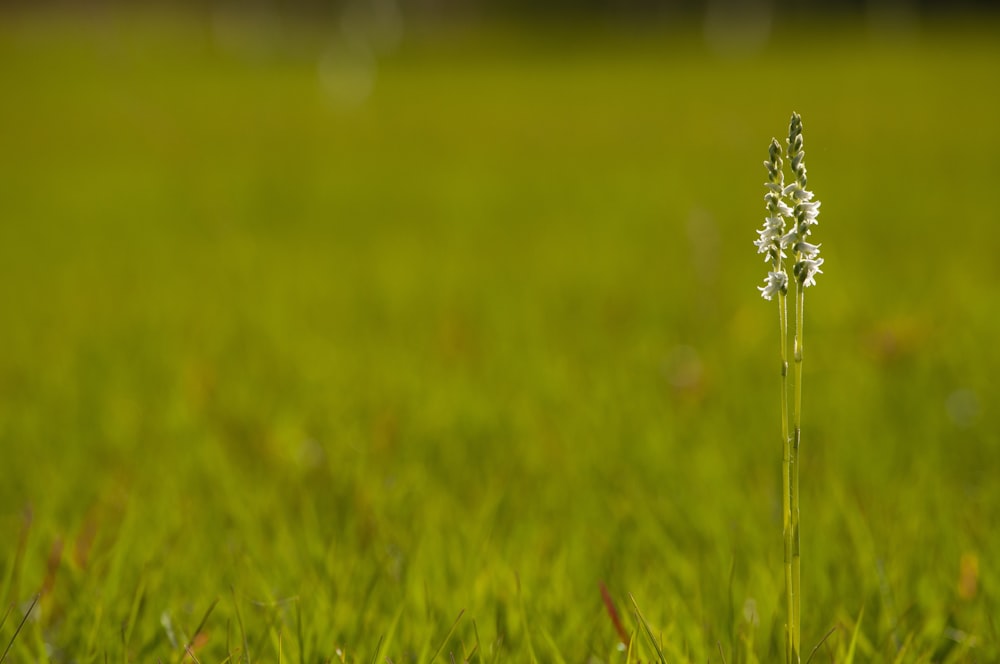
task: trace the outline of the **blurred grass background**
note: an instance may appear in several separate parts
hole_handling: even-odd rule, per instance
[[[352,14],[340,19],[188,9],[5,10],[0,21],[0,562],[0,600],[14,609],[0,631],[5,644],[35,592],[42,598],[15,644],[11,661],[177,660],[190,640],[202,661],[277,661],[278,643],[288,661],[425,661],[435,654],[488,661],[625,661],[597,587],[603,581],[625,615],[632,592],[674,660],[716,661],[718,642],[730,661],[775,661],[780,652],[781,542],[776,315],[754,290],[767,271],[751,245],[763,215],[766,144],[785,135],[791,110],[803,114],[810,184],[824,204],[819,227],[827,271],[807,298],[803,480],[803,638],[810,646],[836,626],[821,656],[841,658],[862,605],[860,653],[866,661],[989,661],[998,656],[997,336],[998,212],[991,198],[1000,175],[999,23],[992,16],[925,17],[889,24],[836,14],[780,20],[688,15],[677,20],[403,20],[402,14]],[[200,617],[221,597],[197,640]]]

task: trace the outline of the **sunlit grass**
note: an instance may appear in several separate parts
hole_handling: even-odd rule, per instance
[[[963,661],[998,657],[996,578],[997,463],[995,311],[997,215],[989,195],[1000,171],[997,93],[986,86],[1000,61],[994,25],[926,29],[909,40],[886,41],[852,26],[826,26],[789,58],[779,30],[764,52],[738,59],[712,55],[695,32],[674,27],[562,29],[557,41],[536,30],[415,27],[378,60],[371,96],[353,108],[331,98],[318,72],[327,39],[316,25],[259,54],[220,46],[206,20],[19,18],[0,26],[0,151],[0,601],[13,608],[0,629],[4,647],[37,592],[39,604],[14,642],[8,660],[179,661],[189,644],[199,661],[283,661],[512,661],[647,661],[656,656],[633,610],[632,594],[667,661],[772,661],[782,656],[781,493],[773,446],[773,311],[755,300],[759,273],[748,231],[760,221],[760,141],[792,107],[809,120],[809,173],[822,184],[824,256],[836,276],[810,295],[809,452],[803,461],[803,655],[835,627],[813,661]],[[777,69],[801,82],[795,95],[769,99],[760,82]],[[604,582],[633,641],[624,650],[599,588]]]

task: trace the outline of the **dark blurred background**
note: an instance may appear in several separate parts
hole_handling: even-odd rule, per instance
[[[529,0],[370,0],[285,0],[238,2],[231,0],[178,0],[171,2],[142,3],[148,6],[177,6],[195,9],[215,10],[220,8],[243,11],[272,11],[282,13],[334,14],[359,8],[373,8],[380,11],[397,11],[416,16],[490,15],[589,14],[604,16],[657,16],[688,15],[723,11],[744,12],[748,11],[779,12],[785,17],[822,12],[844,12],[912,16],[971,10],[996,9],[998,3],[986,0],[816,0],[806,3],[789,0],[677,0],[545,0],[540,2]],[[63,1],[0,0],[0,7],[15,8],[50,7],[80,9],[126,6],[134,7],[136,3],[105,1]]]

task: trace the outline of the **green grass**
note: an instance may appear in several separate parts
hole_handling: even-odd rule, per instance
[[[356,109],[338,106],[316,77],[323,30],[288,24],[284,39],[257,53],[220,48],[205,17],[6,15],[0,23],[0,550],[1,648],[7,646],[36,592],[39,604],[14,641],[7,661],[178,662],[191,642],[200,662],[440,662],[644,662],[661,655],[671,662],[775,662],[782,655],[782,555],[774,310],[755,291],[766,271],[751,245],[762,217],[765,149],[794,109],[806,118],[810,183],[821,199],[825,275],[810,297],[802,466],[803,654],[834,628],[813,661],[996,661],[1000,656],[998,427],[997,182],[1000,177],[1000,95],[990,83],[1000,65],[996,22],[929,25],[912,37],[877,36],[850,22],[781,26],[764,52],[739,59],[713,55],[693,30],[675,27],[488,28],[408,26],[398,50],[380,56],[372,96]],[[635,641],[624,653],[598,588],[604,581]]]

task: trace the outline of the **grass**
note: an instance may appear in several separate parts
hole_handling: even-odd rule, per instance
[[[294,28],[256,52],[220,42],[206,17],[7,15],[0,27],[0,410],[0,602],[10,608],[0,633],[13,661],[502,662],[777,661],[782,650],[781,494],[773,396],[773,312],[756,294],[763,267],[751,244],[762,215],[761,162],[768,138],[794,108],[808,120],[809,173],[821,189],[826,276],[811,298],[802,484],[802,653],[835,627],[812,661],[992,661],[998,658],[998,427],[996,269],[999,94],[987,86],[1000,61],[995,21],[926,25],[917,35],[879,38],[852,23],[809,24],[796,52],[783,25],[765,51],[738,59],[712,54],[693,30],[669,26],[542,29],[409,26],[397,50],[380,55],[371,97],[348,107],[316,75],[326,45],[318,28]],[[603,582],[633,642],[623,649],[599,587]],[[766,81],[776,75],[800,82],[793,92],[768,96]],[[12,639],[36,593],[38,604]]]

